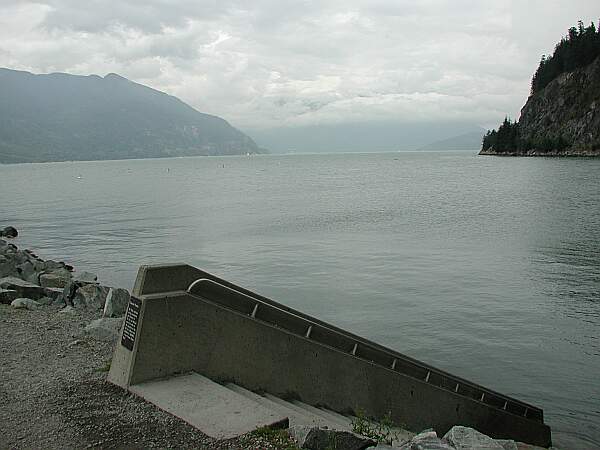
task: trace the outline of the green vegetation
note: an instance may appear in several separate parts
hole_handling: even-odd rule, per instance
[[[572,71],[578,68],[588,66],[596,57],[600,56],[600,23],[598,31],[592,22],[588,27],[584,27],[583,22],[579,21],[577,27],[571,27],[568,32],[567,36],[563,37],[560,42],[556,45],[553,55],[549,56],[543,55],[539,65],[532,79],[531,86],[531,93],[534,94],[546,87],[549,83],[563,73]]]
[[[261,427],[252,432],[251,435],[260,438],[274,447],[283,450],[300,450],[292,438],[288,434],[287,430],[283,429],[277,429],[270,427]]]
[[[569,146],[569,142],[561,135],[557,138],[546,136],[542,139],[533,141],[529,139],[522,139],[519,134],[519,126],[518,122],[512,122],[508,117],[504,121],[497,130],[491,130],[487,132],[483,138],[482,150],[486,151],[492,149],[496,152],[503,153],[525,152],[534,149],[540,152],[561,151],[565,149]]]
[[[483,138],[483,144],[482,146],[483,150],[487,150],[492,149],[498,152],[509,152],[516,151],[519,146],[518,122],[512,122],[507,116],[504,121],[497,131],[495,130],[488,131]]]
[[[111,360],[108,360],[107,362],[97,369],[95,370],[98,372],[107,372],[110,370],[111,364]]]
[[[359,409],[356,413],[356,417],[352,421],[352,432],[365,436],[374,440],[379,443],[391,445],[392,441],[398,438],[397,433],[393,431],[395,425],[391,418],[391,413],[387,413],[381,420],[377,421],[370,419],[366,417],[364,411]]]

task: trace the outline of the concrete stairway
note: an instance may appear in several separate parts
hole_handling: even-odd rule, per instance
[[[138,384],[130,387],[131,391],[164,410],[182,419],[206,434],[219,439],[235,437],[265,426],[284,428],[291,426],[326,427],[331,429],[351,431],[354,417],[348,417],[324,408],[318,408],[296,400],[287,401],[269,394],[259,395],[233,383],[219,384],[199,374],[193,372],[185,375]],[[399,440],[411,438],[414,434],[397,428]]]

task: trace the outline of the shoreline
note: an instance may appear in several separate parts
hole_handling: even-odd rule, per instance
[[[594,151],[596,150],[568,151],[566,152],[562,151],[540,152],[534,150],[530,150],[526,152],[498,152],[487,150],[486,151],[482,150],[477,154],[483,156],[496,156],[519,157],[542,157],[565,158],[595,158],[600,157],[600,150]]]

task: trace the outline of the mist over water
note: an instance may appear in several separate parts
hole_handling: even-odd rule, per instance
[[[186,262],[385,345],[496,390],[543,407],[556,446],[567,449],[586,449],[600,446],[600,178],[600,160],[480,157],[467,153],[388,153],[363,154],[188,158],[152,160],[33,164],[0,166],[3,226],[15,225],[21,234],[15,244],[33,250],[45,259],[65,260],[79,269],[96,272],[103,283],[131,288],[139,264]]]

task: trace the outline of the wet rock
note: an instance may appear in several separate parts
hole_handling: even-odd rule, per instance
[[[126,289],[116,288],[110,288],[105,301],[103,315],[105,317],[120,317],[124,315],[130,298],[130,294]]]
[[[18,236],[18,232],[17,229],[11,226],[8,226],[1,230],[0,231],[0,236],[10,238],[14,238]]]
[[[34,310],[40,307],[40,303],[28,298],[17,298],[11,302],[11,306],[16,309],[21,309]]]
[[[376,445],[377,443],[371,439],[348,431],[334,430],[314,427],[310,429],[302,443],[298,442],[300,447],[313,450],[325,450],[330,448],[334,448],[340,450],[362,450]]]
[[[85,333],[94,339],[111,342],[116,341],[120,333],[121,327],[123,322],[123,318],[101,318],[93,321],[84,328]]]
[[[0,279],[0,288],[12,290],[16,291],[19,297],[30,298],[36,300],[45,296],[46,296],[45,289],[35,284],[21,279],[16,277],[5,277]]]
[[[104,310],[105,302],[110,288],[94,284],[87,284],[78,288],[72,300],[74,308],[87,308],[99,310]]]
[[[446,440],[458,450],[503,450],[503,447],[493,439],[483,434],[472,428],[461,426],[453,426],[443,438]]]
[[[44,273],[39,276],[39,282],[42,287],[53,288],[64,288],[71,278],[70,272],[63,268],[62,268],[52,272],[48,273]]]
[[[6,289],[4,289],[0,288],[0,304],[9,304],[14,300],[19,297],[16,290]]]

